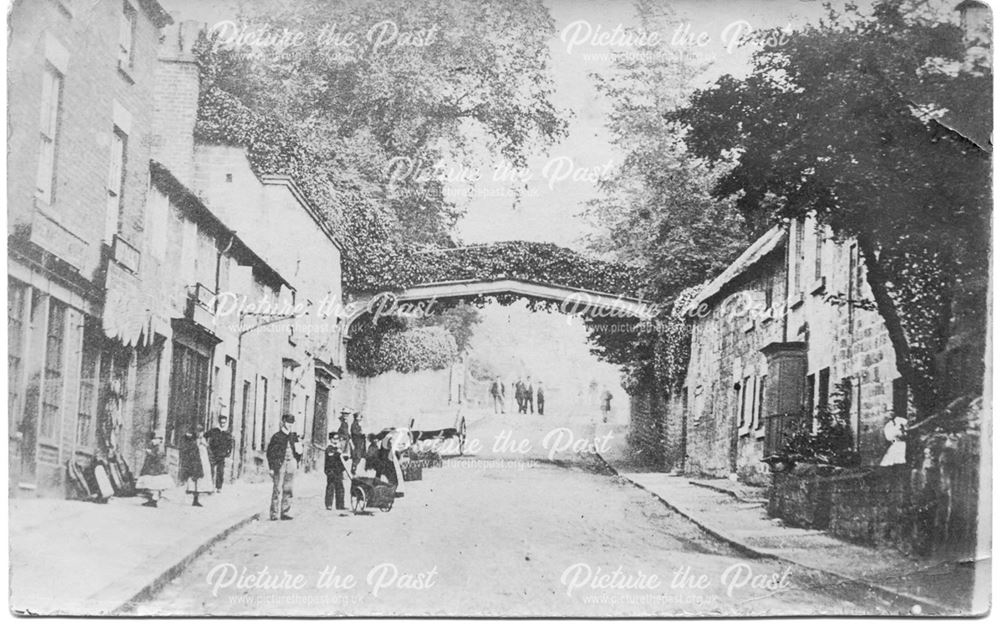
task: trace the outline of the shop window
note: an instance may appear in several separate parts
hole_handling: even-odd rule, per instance
[[[77,427],[75,440],[78,448],[87,449],[93,447],[94,441],[95,418],[98,408],[99,370],[100,342],[100,330],[95,321],[89,319],[84,333],[81,360],[78,404]]]
[[[57,437],[56,428],[60,421],[63,399],[63,391],[65,379],[65,339],[67,306],[54,299],[50,299],[48,323],[47,322],[42,412],[39,424],[39,438],[53,441]]]
[[[8,280],[8,408],[9,432],[13,434],[18,430],[22,399],[21,380],[24,364],[24,344],[27,286],[17,281]]]
[[[209,356],[182,343],[174,342],[173,350],[170,394],[166,427],[166,442],[174,447],[179,445],[183,434],[189,431],[195,432],[200,430],[205,423],[207,412],[210,364]]]

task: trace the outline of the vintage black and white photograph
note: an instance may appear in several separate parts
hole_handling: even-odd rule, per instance
[[[985,616],[991,607],[992,433],[992,7],[982,0],[12,0],[7,7],[7,290],[9,610],[14,616],[536,618]]]

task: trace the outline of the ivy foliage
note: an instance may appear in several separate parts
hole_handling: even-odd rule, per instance
[[[486,245],[428,251],[419,255],[421,260],[414,277],[421,283],[432,283],[440,281],[514,279],[550,284],[631,297],[641,297],[646,288],[645,276],[638,267],[600,260],[554,244],[541,242],[505,241]]]
[[[425,370],[441,370],[454,363],[459,354],[455,339],[451,332],[441,326],[411,327],[400,318],[386,317],[373,324],[367,320],[360,323],[348,343],[347,360],[348,369],[359,376],[371,377],[391,371],[407,373]]]
[[[308,199],[327,221],[343,249],[342,267],[345,292],[363,292],[397,288],[410,282],[407,271],[414,267],[408,259],[412,248],[400,242],[395,236],[393,217],[372,202],[369,194],[352,174],[350,166],[323,160],[298,139],[293,131],[274,119],[255,113],[232,95],[215,86],[210,71],[202,82],[195,136],[202,142],[239,145],[245,148],[251,168],[258,175],[277,174],[288,175],[294,179]]]
[[[721,272],[750,242],[751,234],[735,207],[734,198],[714,198],[710,191],[728,167],[726,163],[712,164],[687,150],[682,127],[666,118],[664,114],[685,104],[693,89],[693,82],[706,66],[680,46],[661,47],[652,55],[621,54],[608,72],[596,76],[597,86],[613,105],[607,124],[614,142],[624,156],[622,163],[599,182],[600,195],[588,203],[584,214],[597,228],[587,243],[592,251],[638,269],[647,298],[662,305],[657,319],[630,327],[627,320],[618,325],[590,324],[588,333],[598,355],[624,368],[624,387],[631,391],[643,383],[673,393],[683,384],[689,355],[690,331],[680,313],[704,281]],[[674,32],[682,22],[669,7],[653,0],[640,0],[635,4],[644,32]]]
[[[637,268],[598,260],[556,245],[530,242],[503,242],[484,246],[455,248],[443,234],[452,211],[440,194],[440,180],[417,177],[388,181],[384,165],[395,153],[426,162],[438,156],[430,146],[440,139],[462,148],[462,121],[472,119],[488,131],[498,152],[515,164],[523,162],[525,152],[535,141],[549,142],[561,136],[564,124],[548,100],[546,42],[537,40],[551,25],[543,7],[533,0],[509,0],[516,11],[499,12],[485,5],[477,8],[441,3],[445,21],[473,20],[477,24],[457,41],[447,40],[448,54],[461,58],[475,48],[468,34],[514,19],[507,31],[528,33],[507,43],[493,42],[504,54],[471,54],[462,72],[440,74],[431,66],[452,61],[427,50],[398,51],[393,55],[374,55],[356,49],[354,59],[316,57],[316,49],[291,50],[277,63],[227,50],[216,40],[203,36],[196,51],[202,80],[195,137],[202,142],[244,146],[251,167],[257,175],[279,174],[291,176],[332,229],[342,248],[343,292],[348,299],[439,281],[515,278],[619,295],[642,296],[645,279]],[[348,349],[349,367],[368,376],[390,370],[406,371],[439,366],[465,348],[476,318],[465,308],[460,308],[417,321],[355,325]],[[279,18],[274,24],[315,30],[318,26],[301,23],[301,16],[318,3],[300,2],[289,8],[266,8]],[[402,3],[364,5],[369,18],[389,9],[399,19],[420,17]],[[468,299],[466,305],[516,301],[519,295],[509,294]],[[550,309],[559,304],[535,299],[531,308]],[[417,104],[422,97],[440,98],[444,93],[446,102]],[[431,80],[436,91],[406,81]],[[485,11],[489,20],[476,22],[475,11]],[[451,334],[452,343],[444,342],[441,330]],[[513,71],[516,81],[503,78]],[[428,72],[413,72],[418,65]]]
[[[948,375],[946,351],[960,344],[981,356],[985,342],[990,245],[991,161],[987,142],[976,139],[991,135],[992,77],[989,54],[964,41],[961,28],[921,9],[925,3],[902,0],[876,0],[868,10],[849,4],[841,13],[828,6],[827,19],[789,33],[766,32],[753,56],[753,71],[744,79],[726,75],[693,95],[689,104],[668,117],[688,128],[687,145],[698,155],[719,163],[737,162],[714,186],[713,193],[720,199],[738,195],[737,208],[756,229],[777,221],[815,216],[841,238],[857,238],[876,306],[892,341],[898,369],[912,391],[918,416],[930,416],[954,395],[954,378],[977,379],[981,391],[982,362],[962,374]]]
[[[565,136],[567,114],[552,104],[553,83],[549,65],[549,44],[555,24],[542,0],[502,0],[474,3],[451,0],[357,0],[347,3],[332,3],[327,0],[235,0],[239,10],[238,25],[273,44],[259,46],[219,29],[212,52],[225,69],[219,76],[219,86],[252,108],[290,127],[323,159],[349,161],[358,180],[371,187],[375,201],[393,216],[393,230],[402,240],[441,246],[453,244],[450,229],[464,212],[445,192],[443,181],[432,174],[438,167],[474,168],[491,155],[521,167],[534,149],[550,145]],[[285,32],[296,35],[294,43],[278,41]]]

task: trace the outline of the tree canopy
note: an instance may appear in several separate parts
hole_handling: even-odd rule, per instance
[[[718,163],[736,162],[712,189],[717,198],[737,197],[736,205],[757,232],[775,221],[815,216],[839,237],[857,238],[875,301],[891,337],[899,371],[911,388],[918,413],[926,416],[952,395],[942,354],[959,334],[981,351],[985,332],[985,302],[990,244],[990,154],[948,126],[951,115],[980,126],[990,119],[992,72],[987,59],[970,54],[960,27],[911,9],[903,0],[878,0],[868,13],[852,5],[839,13],[828,7],[827,19],[778,38],[765,32],[753,57],[753,72],[745,78],[724,77],[693,95],[689,104],[666,117],[689,128],[684,140],[694,153]]]
[[[218,71],[215,85],[256,111],[293,129],[301,141],[331,167],[347,167],[369,199],[385,207],[393,217],[393,233],[408,242],[446,245],[452,242],[449,231],[464,209],[447,198],[439,172],[441,164],[467,164],[476,158],[474,147],[481,145],[519,167],[531,150],[559,139],[565,132],[565,116],[551,102],[548,42],[555,25],[540,0],[504,0],[482,4],[440,0],[416,3],[405,0],[363,0],[346,4],[317,0],[256,0],[242,3],[239,24],[220,23],[213,31],[211,48]]]
[[[679,297],[690,298],[693,288],[722,271],[750,243],[748,232],[732,198],[714,198],[710,191],[729,165],[711,163],[686,149],[681,124],[667,119],[667,113],[683,105],[693,90],[693,79],[706,69],[687,49],[674,46],[658,48],[653,55],[619,55],[609,73],[594,76],[600,91],[611,101],[613,109],[608,122],[613,142],[624,155],[621,164],[599,182],[600,195],[588,203],[584,214],[599,230],[588,242],[591,251],[639,268],[646,296],[664,306],[656,323],[639,325],[630,331],[628,325],[591,325],[590,336],[600,357],[625,366],[628,382],[656,375],[665,389],[675,389],[682,380],[687,366],[688,332],[683,320],[674,315],[674,304]],[[650,0],[641,0],[636,5],[644,32],[670,32],[676,19],[670,10]]]

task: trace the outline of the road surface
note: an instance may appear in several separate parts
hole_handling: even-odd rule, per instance
[[[859,614],[878,610],[821,577],[787,569],[778,562],[748,558],[710,537],[645,492],[616,477],[592,453],[582,449],[582,442],[593,443],[593,425],[565,417],[486,416],[470,426],[471,454],[446,460],[446,467],[425,469],[423,481],[408,483],[391,512],[357,516],[325,511],[316,478],[301,477],[291,522],[254,522],[210,549],[152,599],[134,609],[138,615],[267,615],[312,616],[344,615],[585,616]]]

